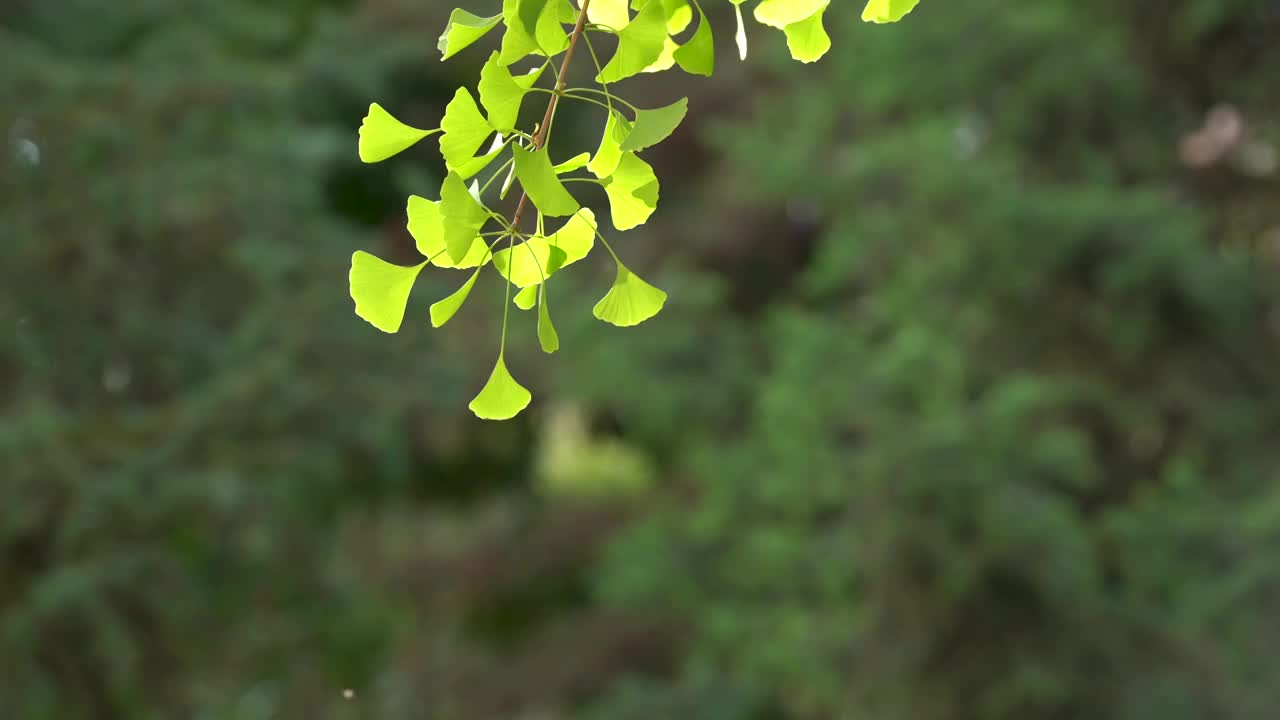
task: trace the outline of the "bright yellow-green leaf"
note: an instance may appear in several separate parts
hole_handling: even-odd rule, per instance
[[[504,149],[500,142],[495,144],[497,147],[488,153],[468,159],[453,169],[462,179],[469,179],[486,168],[489,165],[502,153]]]
[[[492,128],[481,113],[473,97],[466,88],[458,88],[452,101],[448,104],[440,127],[444,132],[440,139],[440,150],[449,169],[456,169],[470,161],[492,132]]]
[[[446,60],[475,42],[486,34],[501,21],[502,15],[490,17],[480,17],[461,9],[453,9],[447,27],[439,39],[438,46],[442,54],[442,59]]]
[[[761,0],[754,10],[754,17],[758,22],[775,28],[782,29],[811,17],[828,6],[830,0]]]
[[[430,308],[430,316],[433,327],[438,328],[446,324],[457,312],[465,302],[476,283],[480,273],[478,268],[459,289],[447,297],[433,304]]]
[[[610,112],[605,126],[600,145],[592,160],[588,163],[588,168],[597,178],[604,179],[613,173],[621,159],[621,146],[631,131],[631,122],[619,113]]]
[[[447,254],[444,239],[443,223],[438,204],[418,196],[410,196],[407,203],[408,229],[415,241],[418,252],[431,260],[432,265],[442,268],[469,269],[484,264],[491,256],[483,238],[476,237],[463,260],[455,263]]]
[[[831,41],[823,25],[824,9],[809,18],[787,26],[785,30],[789,49],[793,58],[801,62],[809,63],[817,61],[825,55],[831,48]]]
[[[514,301],[515,305],[522,310],[530,310],[534,308],[538,301],[539,285],[533,285],[522,289],[516,295]]]
[[[582,209],[556,232],[548,236],[535,235],[515,247],[499,250],[493,254],[494,268],[505,278],[509,279],[515,287],[524,288],[538,285],[558,271],[586,257],[594,246],[596,223],[595,215],[588,209]]]
[[[549,244],[564,251],[565,257],[560,267],[567,266],[586,257],[593,248],[598,225],[594,214],[589,208],[583,208],[571,218],[556,232],[550,235],[547,239]]]
[[[528,86],[517,81],[506,67],[500,63],[498,53],[494,52],[481,70],[478,88],[481,101],[488,114],[489,125],[495,130],[501,133],[510,133],[516,124],[524,97],[528,91]]]
[[[620,147],[621,152],[638,152],[661,142],[671,135],[686,116],[688,104],[688,98],[682,98],[673,104],[657,109],[640,109],[636,111],[636,117],[631,131]]]
[[[439,209],[442,220],[444,241],[447,254],[455,264],[463,262],[469,253],[475,238],[488,218],[486,211],[476,200],[461,178],[455,173],[449,173],[442,186]]]
[[[531,394],[513,378],[506,367],[504,358],[501,353],[487,383],[478,395],[471,401],[469,408],[479,418],[489,420],[506,420],[514,417],[527,407],[531,400]]]
[[[714,70],[714,39],[711,25],[707,18],[700,17],[699,25],[693,36],[674,52],[674,58],[681,68],[691,74],[711,76]]]
[[[668,37],[665,12],[661,0],[648,0],[635,18],[618,35],[618,48],[614,56],[605,66],[597,79],[602,82],[612,83],[641,73],[661,56]]]
[[[664,9],[667,19],[667,30],[670,35],[677,35],[683,32],[692,22],[693,12],[688,0],[663,0]]]
[[[561,22],[561,10],[564,4],[555,0],[504,0],[503,19],[507,27],[500,54],[500,62],[507,66],[531,54],[554,55],[564,50],[569,42]]]
[[[559,349],[559,342],[558,335],[552,323],[546,299],[546,289],[545,284],[541,290],[541,299],[539,303],[538,314],[537,333],[542,350],[546,353],[553,354]]]
[[[531,152],[518,145],[513,147],[515,174],[519,179],[524,190],[540,212],[546,216],[559,217],[571,215],[579,209],[580,205],[561,183],[549,158],[548,152],[545,148]]]
[[[366,163],[375,163],[389,158],[405,150],[436,131],[423,130],[409,126],[396,119],[377,103],[372,103],[359,131],[359,158]]]
[[[591,159],[590,153],[582,153],[566,161],[555,166],[554,169],[557,175],[563,175],[580,169],[587,166]]]
[[[679,44],[671,37],[667,37],[664,42],[663,49],[657,60],[642,71],[645,73],[655,73],[664,71],[670,69],[675,65],[674,52],[679,48]]]
[[[656,209],[660,190],[659,182],[651,167],[633,153],[623,153],[620,161],[613,174],[604,180],[604,188],[610,200],[611,216],[615,228],[621,232],[644,224]]]
[[[409,267],[394,265],[363,251],[358,251],[353,255],[349,276],[350,294],[355,303],[356,314],[383,332],[396,333],[401,328],[410,292],[425,263]]]
[[[598,319],[620,327],[628,327],[633,326],[653,317],[662,309],[667,297],[665,292],[647,283],[619,263],[615,283],[605,297],[598,302],[593,311]]]
[[[588,19],[593,23],[605,26],[619,32],[630,23],[630,17],[628,9],[628,0],[592,0],[591,4],[588,9]],[[582,6],[582,0],[578,0],[578,6]]]
[[[863,21],[878,23],[890,23],[899,21],[916,7],[920,0],[870,0],[864,10],[862,17]]]

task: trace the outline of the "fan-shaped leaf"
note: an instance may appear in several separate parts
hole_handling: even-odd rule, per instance
[[[514,417],[527,407],[531,400],[531,394],[512,377],[505,364],[504,356],[500,354],[496,364],[485,386],[468,406],[478,418],[489,420],[506,420]]]
[[[363,251],[358,251],[353,254],[349,277],[350,294],[355,303],[356,314],[383,332],[396,333],[401,327],[409,296],[417,277],[426,263],[408,267],[394,265]]]

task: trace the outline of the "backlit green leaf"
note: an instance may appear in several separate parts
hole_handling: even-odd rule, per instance
[[[363,251],[358,251],[353,255],[349,276],[350,294],[355,303],[356,314],[383,332],[396,333],[401,327],[409,296],[417,277],[426,263],[408,267],[394,265]]]
[[[542,350],[549,354],[555,353],[559,348],[558,334],[552,324],[546,299],[546,289],[545,284],[541,290],[541,300],[538,306],[538,314],[537,333]]]
[[[827,53],[831,46],[831,41],[823,25],[824,9],[809,18],[787,26],[785,30],[789,49],[793,58],[801,62],[809,63],[817,61]]]
[[[830,0],[761,0],[754,10],[754,18],[761,23],[779,29],[784,29],[788,26],[807,19],[811,17],[828,6]]]
[[[546,216],[559,217],[571,215],[579,209],[580,205],[561,183],[549,158],[548,152],[545,148],[532,152],[516,145],[513,149],[515,174],[519,179],[524,190],[540,212]]]
[[[431,260],[432,265],[442,268],[467,269],[476,267],[487,261],[491,255],[483,238],[475,237],[469,250],[461,262],[454,262],[445,251],[443,223],[438,204],[418,196],[410,196],[407,206],[408,230],[415,241],[418,252]]]
[[[591,4],[588,9],[588,18],[590,22],[608,27],[616,31],[622,30],[629,24],[630,18],[628,7],[628,0],[592,0]],[[579,8],[582,4],[582,0],[578,0]]]
[[[439,39],[438,46],[442,54],[442,60],[446,60],[475,42],[486,34],[501,21],[502,15],[490,17],[481,17],[461,9],[454,9],[445,30]]]
[[[605,297],[598,302],[593,311],[598,319],[620,327],[628,327],[636,325],[658,314],[665,303],[667,296],[665,292],[647,283],[620,263],[618,263],[615,283]]]
[[[359,158],[366,163],[376,163],[396,155],[437,131],[428,131],[409,126],[396,119],[377,103],[372,103],[359,131]]]
[[[668,35],[666,25],[666,16],[661,0],[648,0],[635,18],[618,35],[618,48],[615,54],[599,74],[598,81],[612,83],[641,73],[661,57]]]
[[[693,11],[688,0],[663,0],[664,10],[667,20],[667,30],[670,35],[679,35],[692,23]]]
[[[870,0],[864,10],[862,17],[863,21],[878,23],[890,23],[898,21],[915,8],[920,0]]]
[[[669,137],[686,116],[688,104],[687,98],[683,98],[667,107],[655,109],[641,109],[636,111],[636,117],[631,131],[620,147],[621,152],[637,152],[657,144]]]
[[[516,295],[514,301],[515,305],[522,310],[529,310],[534,308],[538,301],[539,285],[533,285],[520,290]]]
[[[674,59],[686,73],[707,76],[712,76],[714,69],[714,42],[713,31],[709,20],[705,17],[700,17],[699,25],[692,37],[674,52]]]
[[[516,124],[523,100],[530,86],[517,81],[506,67],[500,63],[498,53],[494,52],[481,70],[478,88],[481,101],[488,114],[489,125],[495,130],[501,133],[510,133]]]
[[[577,170],[587,166],[592,156],[588,153],[582,153],[566,161],[555,166],[554,169],[557,175],[563,175]]]
[[[471,411],[479,418],[489,420],[506,420],[514,417],[527,407],[531,400],[531,394],[513,378],[506,367],[504,358],[501,353],[487,383],[478,395],[468,404]]]
[[[481,269],[477,269],[459,289],[445,298],[430,306],[430,316],[433,327],[438,328],[446,324],[457,312],[465,302],[476,283]]]
[[[447,254],[455,264],[463,262],[470,251],[474,240],[488,218],[486,210],[476,200],[461,178],[455,173],[450,173],[446,178],[441,189],[441,200],[439,209],[442,220],[444,241]]]
[[[452,170],[461,167],[471,159],[492,133],[492,129],[480,110],[470,92],[465,88],[458,88],[452,101],[448,104],[440,127],[444,132],[440,139],[440,150],[448,168]]]
[[[610,200],[611,215],[614,226],[618,231],[625,231],[644,224],[656,209],[659,196],[659,182],[651,167],[633,153],[623,153],[620,161],[613,174],[604,180],[604,188]]]
[[[631,122],[619,113],[611,112],[606,122],[600,145],[596,153],[588,165],[588,169],[598,178],[603,179],[612,174],[617,167],[622,155],[621,146],[631,132]]]

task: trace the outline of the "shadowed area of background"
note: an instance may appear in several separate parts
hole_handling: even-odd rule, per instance
[[[562,352],[542,357],[530,314],[517,314],[507,360],[536,401],[512,423],[481,423],[465,409],[493,365],[503,290],[489,277],[449,327],[431,331],[425,309],[461,282],[450,270],[425,273],[400,335],[383,335],[353,315],[345,279],[353,250],[415,262],[403,215],[407,194],[433,195],[441,180],[434,141],[375,167],[357,161],[356,129],[371,100],[419,127],[434,127],[458,84],[475,84],[489,41],[442,65],[434,44],[452,4],[425,0],[10,0],[0,4],[0,716],[30,720],[89,718],[547,720],[1266,720],[1280,705],[1280,3],[1273,0],[928,0],[899,26],[862,25],[850,0],[827,13],[835,50],[812,67],[789,62],[781,34],[753,27],[749,62],[737,62],[728,3],[706,0],[719,29],[715,80],[669,73],[628,82],[622,92],[644,107],[692,97],[687,124],[647,156],[663,181],[663,200],[650,226],[612,238],[629,265],[672,295],[659,317],[626,332],[595,321],[590,308],[613,280],[608,257],[589,257],[555,288]],[[603,118],[586,104],[559,116],[552,150],[561,155],[594,147]],[[465,4],[488,15],[499,2]]]

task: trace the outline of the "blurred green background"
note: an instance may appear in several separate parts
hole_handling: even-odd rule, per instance
[[[375,167],[356,160],[356,127],[374,99],[410,123],[433,128],[457,85],[474,83],[489,43],[442,65],[434,42],[453,3],[427,0],[5,0],[0,5],[0,717],[21,719],[844,720],[1163,720],[1276,718],[1280,704],[1280,3],[1275,0],[928,0],[899,26],[862,25],[859,2],[837,2],[828,15],[836,49],[814,67],[789,62],[781,34],[755,26],[749,63],[736,62],[728,3],[714,2],[721,62],[712,82],[675,73],[630,82],[625,92],[644,107],[694,97],[687,125],[648,155],[663,180],[663,202],[651,225],[614,240],[633,268],[672,295],[660,317],[628,332],[594,321],[589,309],[613,279],[605,256],[561,277],[557,318],[563,350],[548,360],[537,349],[531,316],[519,314],[509,363],[537,400],[516,422],[481,423],[465,409],[493,364],[502,293],[491,279],[449,327],[431,331],[425,309],[459,282],[449,271],[429,272],[414,293],[404,331],[387,337],[354,316],[345,276],[354,249],[411,262],[404,198],[439,186],[434,142]],[[557,121],[558,143],[590,145],[600,119],[589,105]]]

